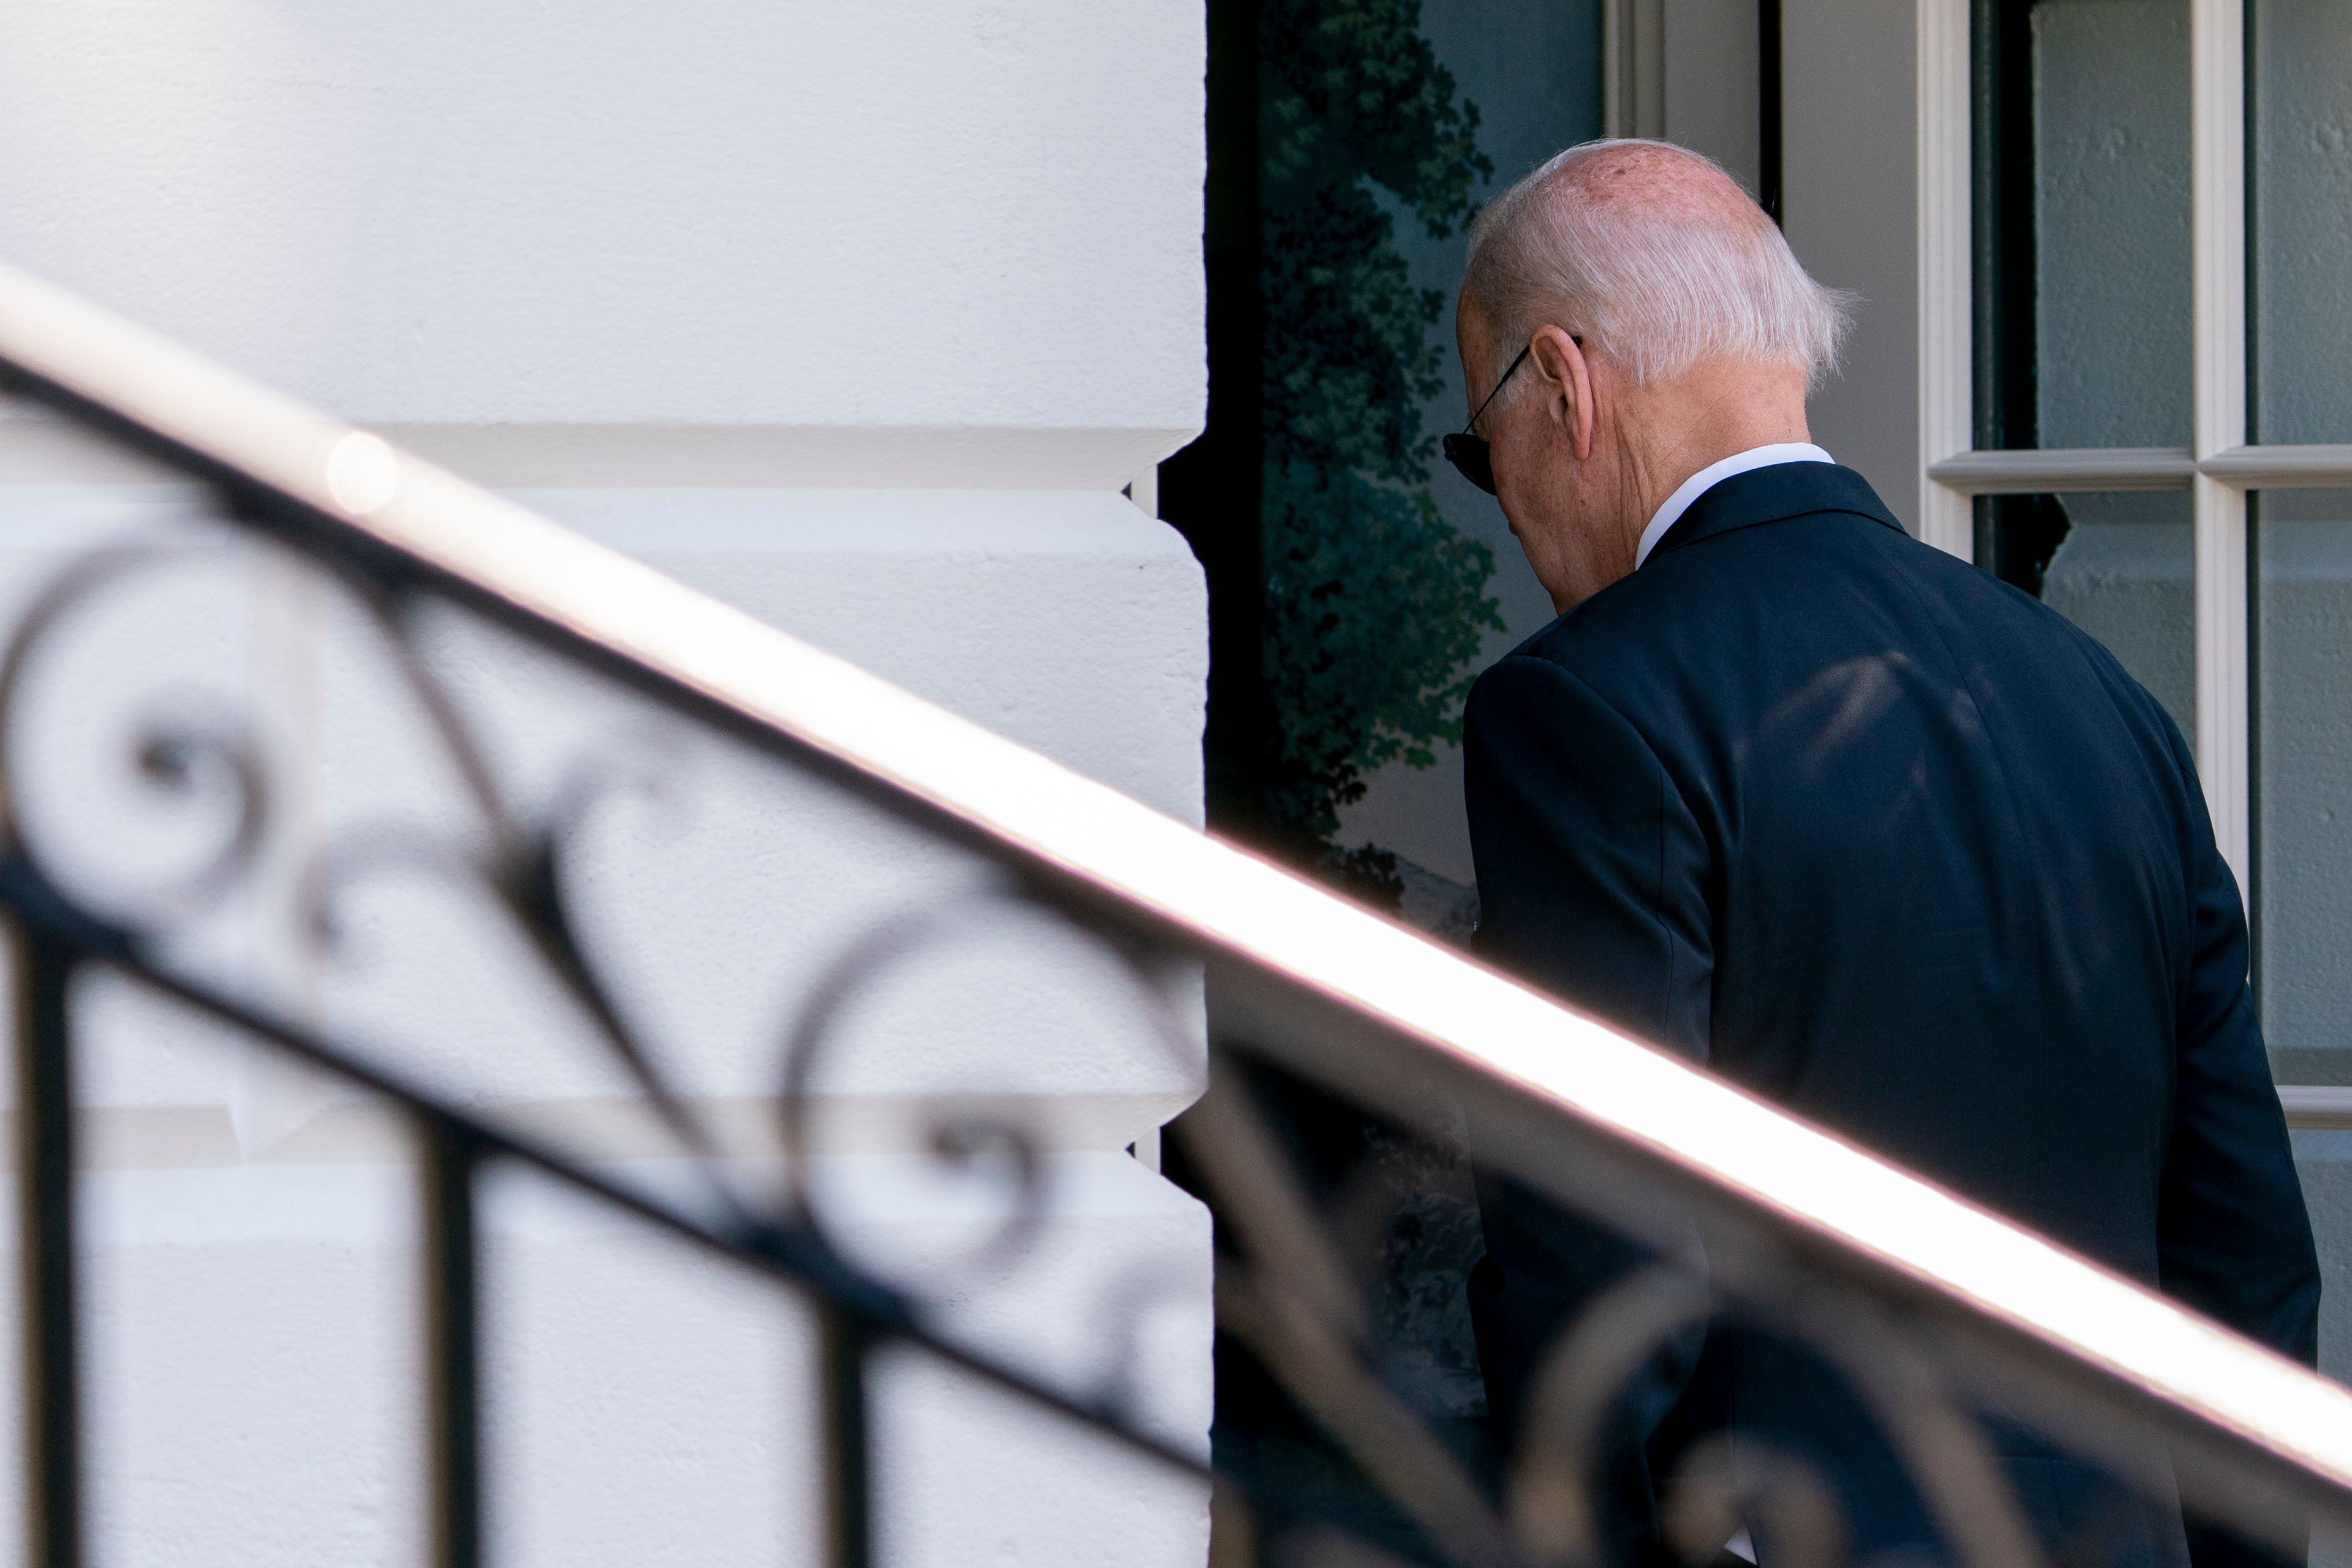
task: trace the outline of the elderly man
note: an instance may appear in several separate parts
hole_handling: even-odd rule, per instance
[[[1467,710],[1467,793],[1486,955],[1601,1019],[1679,1053],[2307,1363],[2314,1359],[2318,1277],[2305,1214],[2248,991],[2245,920],[2181,737],[2160,706],[2096,643],[2033,599],[1909,537],[1864,480],[1807,442],[1807,384],[1832,363],[1845,303],[1807,276],[1771,222],[1717,165],[1667,144],[1615,141],[1570,149],[1493,202],[1474,228],[1457,326],[1473,418],[1447,455],[1498,500],[1560,616],[1479,679]],[[1653,1477],[1669,1434],[1704,1397],[1741,1438],[1803,1451],[1842,1494],[1858,1560],[1935,1541],[1919,1499],[1848,1394],[1800,1348],[1721,1334],[1664,1352],[1620,1405],[1624,1441],[1601,1500],[1622,1561],[1663,1560]],[[1496,1419],[1508,1435],[1544,1348],[1625,1257],[1522,1188],[1481,1183],[1488,1255],[1473,1278],[1473,1317]],[[2099,1475],[2014,1432],[2000,1446],[2027,1511],[2053,1546],[2104,1510],[2128,1562],[2179,1563],[2187,1546],[2177,1510],[2124,1512]],[[2232,1550],[2200,1537],[2200,1565]]]

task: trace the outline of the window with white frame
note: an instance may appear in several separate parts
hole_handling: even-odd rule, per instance
[[[1922,514],[1926,537],[2047,601],[2104,641],[2173,713],[2193,746],[2218,832],[2255,917],[2257,994],[2282,1083],[2352,1085],[2352,6],[2342,0],[1921,0],[1920,151]]]

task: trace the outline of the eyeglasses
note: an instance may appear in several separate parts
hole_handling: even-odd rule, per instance
[[[1444,436],[1442,444],[1443,456],[1467,480],[1489,495],[1496,494],[1488,441],[1475,433],[1475,423],[1531,353],[1532,342],[1516,357],[1460,433]],[[1571,340],[1580,348],[1583,342],[1581,336],[1571,334]]]

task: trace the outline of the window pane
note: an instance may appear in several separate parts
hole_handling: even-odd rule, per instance
[[[2191,438],[2191,301],[2189,0],[2040,0],[2029,6],[1979,3],[1976,21],[1977,437],[1979,446],[2014,447],[2186,446]]]
[[[2158,491],[2094,491],[2068,496],[1979,496],[1976,500],[1976,565],[2032,595],[2098,639],[2172,717],[2189,745],[2197,745],[2197,554],[2188,490],[2161,488]]]
[[[2255,236],[2251,270],[2253,311],[2252,440],[2285,444],[2352,442],[2352,7],[2340,0],[2251,0],[2254,25],[2250,93],[2252,185],[2247,201]]]
[[[1978,563],[2058,610],[2101,642],[2162,703],[2190,743],[2194,743],[2193,541],[2190,500],[2186,490],[1980,498],[1978,509]]]
[[[2346,962],[2352,933],[2352,494],[2280,490],[2256,498],[2256,905],[2260,951],[2257,967],[2260,1005],[2277,1077],[2284,1082],[2352,1084],[2352,964]]]
[[[2194,556],[2190,498],[2185,490],[2062,495],[2055,498],[2070,526],[2046,570],[2042,598],[2106,646],[2130,673],[2159,700],[2194,747]]]
[[[2187,0],[2045,0],[2035,7],[2040,279],[2040,444],[2046,447],[2187,445],[2192,437],[2189,8]]]

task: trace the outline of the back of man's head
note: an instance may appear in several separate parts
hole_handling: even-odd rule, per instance
[[[1538,326],[1549,322],[1580,334],[1591,349],[1617,363],[1636,385],[1672,378],[1706,360],[1724,359],[1801,367],[1813,377],[1834,365],[1851,299],[1808,276],[1773,222],[1717,164],[1699,154],[1659,141],[1617,140],[1584,143],[1557,155],[1486,206],[1471,229],[1463,299],[1486,326],[1498,375]]]

